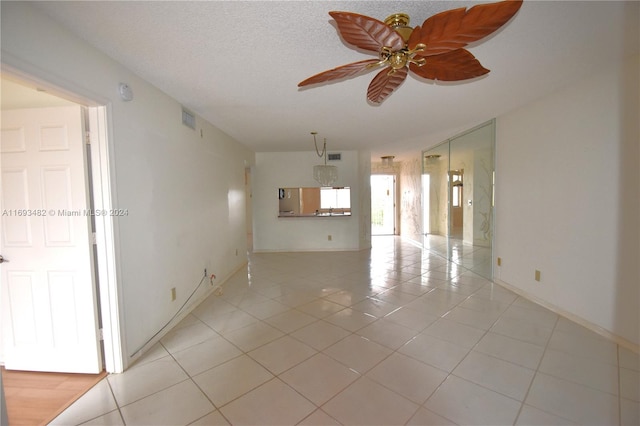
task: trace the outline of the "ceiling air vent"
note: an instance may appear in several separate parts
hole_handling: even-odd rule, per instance
[[[196,121],[195,114],[189,111],[184,108],[182,108],[182,124],[194,130],[196,129]]]
[[[341,153],[328,153],[327,156],[327,160],[330,161],[340,161],[341,159]]]

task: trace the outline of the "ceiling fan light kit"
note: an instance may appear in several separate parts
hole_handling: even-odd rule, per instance
[[[422,26],[410,27],[408,14],[398,13],[388,16],[383,23],[376,19],[355,13],[335,11],[329,12],[336,22],[340,34],[345,42],[355,47],[378,55],[377,59],[364,60],[344,65],[319,73],[300,82],[297,87],[329,82],[353,76],[373,68],[384,67],[372,80],[367,91],[367,99],[374,104],[380,104],[403,83],[410,71],[419,77],[430,80],[457,81],[472,79],[489,73],[465,47],[469,44],[480,40],[494,32],[505,24],[515,15],[522,5],[522,0],[508,0],[494,3],[475,5],[469,9],[459,8],[438,13],[425,20]]]
[[[389,156],[382,156],[381,158],[381,162],[384,168],[385,167],[392,167],[393,165],[393,159],[396,157],[392,155],[387,155]]]

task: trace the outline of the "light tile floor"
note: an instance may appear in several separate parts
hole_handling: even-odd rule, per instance
[[[224,284],[224,294],[208,298],[125,373],[107,377],[62,414],[52,424],[223,425],[227,424],[282,425],[394,424],[523,425],[640,425],[640,357],[635,354],[429,251],[394,237],[374,237],[373,249],[359,252],[289,253],[251,254],[248,267]]]

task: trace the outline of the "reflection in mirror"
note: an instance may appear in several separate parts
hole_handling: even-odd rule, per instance
[[[449,167],[449,143],[446,142],[424,153],[423,158],[423,216],[424,231],[425,235],[437,235],[445,237],[448,236],[448,195],[447,197],[448,186],[447,175]]]
[[[309,187],[307,188],[280,188],[278,192],[279,206],[278,217],[332,217],[351,216],[350,199],[350,187]]]
[[[492,278],[493,200],[494,154],[494,122],[492,121],[449,140],[423,153],[423,199],[424,247],[445,257],[453,262],[486,278]]]

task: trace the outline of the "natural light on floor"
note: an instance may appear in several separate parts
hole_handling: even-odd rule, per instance
[[[638,423],[640,364],[639,356],[507,290],[434,253],[394,237],[374,237],[372,250],[345,252],[251,254],[248,267],[226,282],[222,296],[212,295],[137,363],[123,374],[108,376],[65,412],[52,424],[77,424],[89,421],[98,424],[278,424],[283,425],[306,424],[413,424],[542,424],[546,425],[583,424],[613,425]]]

